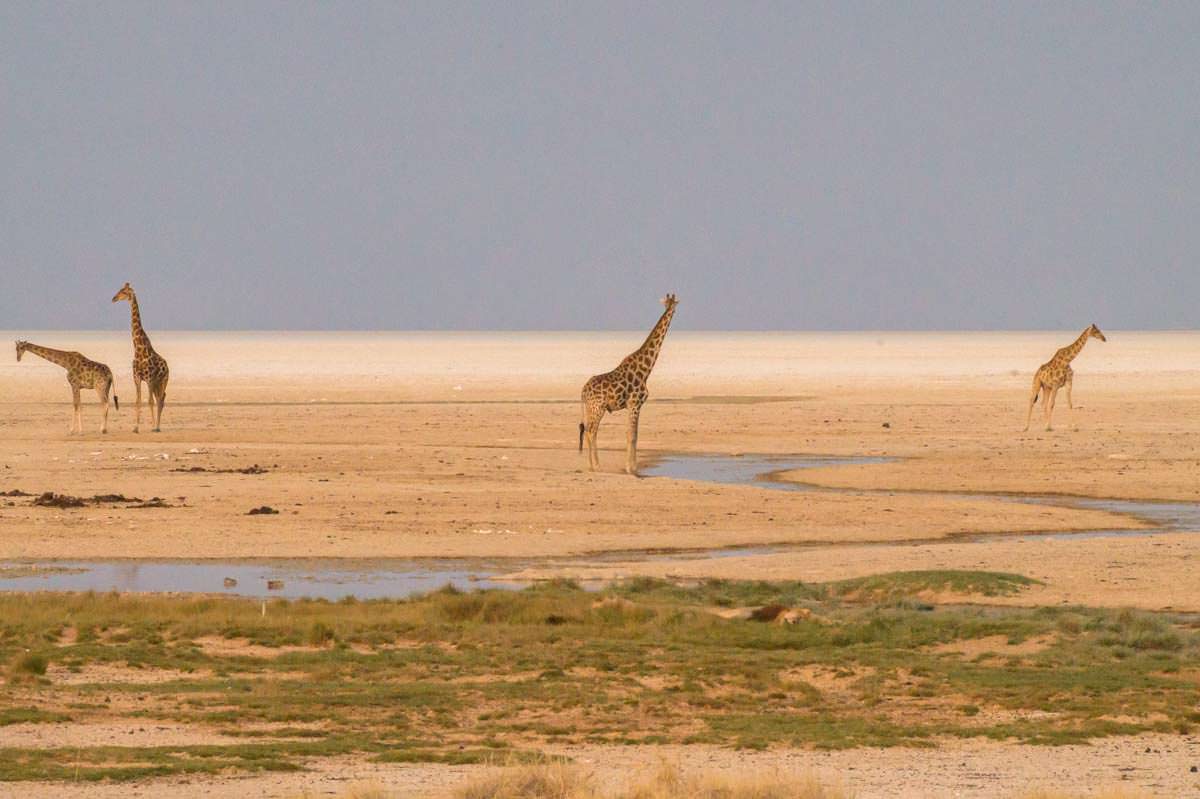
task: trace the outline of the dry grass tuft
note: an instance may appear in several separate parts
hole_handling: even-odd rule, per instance
[[[558,762],[507,768],[495,774],[473,781],[455,792],[456,799],[601,799],[601,795],[594,789],[590,777],[577,768]]]
[[[7,679],[10,684],[29,681],[36,681],[46,673],[48,666],[48,662],[45,656],[37,653],[21,653],[12,658],[7,668]]]
[[[652,778],[620,795],[620,799],[848,799],[844,792],[824,787],[815,778],[784,775],[727,777],[708,774],[685,776],[676,764],[663,763]]]
[[[847,799],[847,794],[824,787],[814,779],[785,776],[751,777],[729,777],[710,775],[686,776],[677,765],[664,763],[652,777],[623,791],[608,793],[598,792],[589,776],[577,769],[563,764],[540,765],[506,769],[498,774],[470,783],[454,794],[457,799]]]

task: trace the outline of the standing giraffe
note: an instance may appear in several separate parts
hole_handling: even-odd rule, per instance
[[[136,413],[134,432],[138,432],[141,418],[141,386],[143,381],[147,384],[149,395],[149,406],[155,433],[160,431],[161,417],[169,375],[167,362],[153,348],[149,338],[142,326],[136,294],[127,281],[112,299],[113,303],[123,300],[129,301],[131,310],[131,327],[134,350],[134,357],[132,368],[136,391],[135,405]]]
[[[674,294],[669,294],[661,300],[666,309],[640,348],[625,358],[615,370],[594,376],[585,383],[581,395],[583,420],[579,426],[579,448],[582,452],[585,436],[588,444],[589,467],[594,472],[599,465],[596,439],[599,425],[605,413],[629,409],[626,462],[625,471],[632,476],[637,474],[637,442],[640,411],[648,396],[646,382],[656,361],[678,303]]]
[[[16,360],[21,361],[23,354],[28,351],[67,370],[67,379],[72,390],[74,408],[71,432],[82,432],[81,400],[80,395],[81,389],[95,389],[103,405],[104,411],[100,433],[107,433],[108,406],[110,391],[114,382],[113,374],[107,365],[90,360],[79,353],[47,348],[24,341],[16,341]],[[112,398],[115,407],[119,410],[119,400],[114,392]]]
[[[1091,324],[1072,344],[1058,350],[1052,358],[1038,369],[1033,380],[1025,430],[1029,428],[1033,407],[1041,393],[1043,397],[1043,405],[1047,431],[1051,430],[1051,417],[1057,393],[1062,386],[1066,385],[1069,408],[1074,408],[1071,396],[1073,381],[1073,371],[1069,364],[1081,351],[1089,338],[1096,338],[1102,341],[1108,340],[1095,324]]]

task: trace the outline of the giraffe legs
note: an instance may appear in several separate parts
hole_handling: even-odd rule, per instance
[[[598,430],[603,413],[603,409],[588,406],[585,411],[586,417],[584,424],[584,436],[588,449],[589,470],[596,471],[599,467],[599,462],[597,442]]]
[[[82,425],[81,404],[80,389],[77,385],[72,385],[73,401],[72,433],[78,432],[82,435]]]
[[[1073,410],[1074,408],[1072,397],[1073,371],[1068,367],[1066,374],[1066,382],[1065,380],[1066,393],[1069,409]]]
[[[1058,386],[1050,390],[1044,402],[1044,412],[1046,425],[1045,428],[1048,431],[1052,430],[1051,419],[1058,391]]]
[[[136,414],[135,425],[132,432],[138,433],[141,420],[141,403],[142,381],[136,378],[135,379],[135,386],[136,390],[135,403]]]
[[[164,383],[154,384],[148,383],[149,391],[149,407],[153,426],[152,432],[161,432],[161,416],[163,407],[165,403],[165,393],[166,387]]]
[[[1026,424],[1023,431],[1028,431],[1031,420],[1033,407],[1036,403],[1041,386],[1040,378],[1035,377],[1029,401]]]
[[[625,470],[627,474],[636,476],[637,472],[637,450],[638,428],[640,413],[640,405],[630,406],[627,439],[626,465]]]
[[[98,393],[103,409],[102,422],[100,430],[101,434],[107,434],[107,425],[109,410],[109,389],[107,388],[98,392]]]

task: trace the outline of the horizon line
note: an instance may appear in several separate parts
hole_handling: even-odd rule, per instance
[[[395,334],[570,334],[593,333],[631,333],[644,332],[645,328],[602,328],[580,329],[552,328],[158,328],[156,333],[254,333]],[[1065,328],[737,328],[678,328],[673,333],[777,334],[916,334],[921,333],[944,334],[993,333],[1058,333],[1075,331],[1082,328]],[[0,334],[14,334],[24,331],[36,333],[115,333],[128,331],[128,325],[111,328],[24,328],[0,329]],[[1200,328],[1107,328],[1113,332],[1132,333],[1178,333],[1199,332]]]

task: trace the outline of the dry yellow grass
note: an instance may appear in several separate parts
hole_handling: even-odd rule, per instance
[[[652,776],[622,790],[605,791],[598,788],[590,774],[576,766],[561,761],[543,764],[512,766],[465,784],[452,794],[453,799],[851,799],[852,793],[822,785],[815,777],[779,775],[732,777],[707,773],[687,775],[675,764],[662,763]],[[1070,793],[1043,791],[1022,794],[1020,799],[1151,799],[1149,794],[1135,791],[1108,790],[1088,793]],[[340,799],[390,799],[394,795],[378,785],[359,785],[340,795]]]
[[[780,775],[745,777],[728,777],[709,774],[685,775],[676,764],[663,763],[652,776],[623,790],[601,791],[586,772],[567,764],[553,763],[543,765],[515,767],[469,783],[454,794],[455,799],[848,799],[848,793],[822,786],[815,778]]]
[[[590,776],[579,769],[564,763],[551,763],[507,768],[499,772],[470,782],[455,792],[455,799],[601,799],[601,794],[594,788]]]

